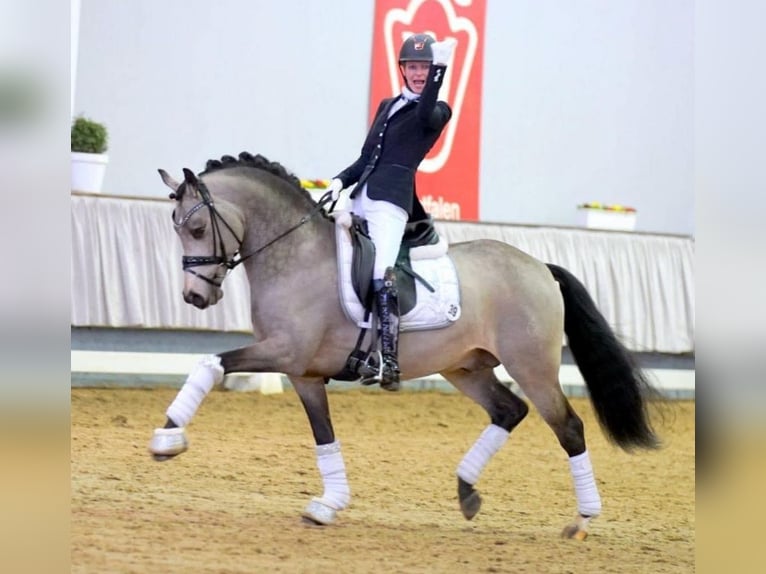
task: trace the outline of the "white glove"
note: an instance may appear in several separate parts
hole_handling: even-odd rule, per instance
[[[452,57],[453,52],[458,40],[453,38],[449,38],[440,42],[435,42],[431,44],[431,48],[433,57],[433,63],[436,65],[448,65]]]
[[[338,201],[339,197],[340,197],[340,193],[344,187],[342,181],[337,178],[332,179],[328,188],[331,193],[331,197],[332,201]]]

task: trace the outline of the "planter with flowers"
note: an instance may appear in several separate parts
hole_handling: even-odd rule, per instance
[[[108,161],[108,156],[106,152],[108,148],[108,133],[104,125],[81,116],[78,116],[73,122],[71,130],[71,187],[73,191],[81,191],[97,193],[101,192],[105,172]]]
[[[580,224],[588,228],[599,229],[627,231],[631,231],[635,230],[637,211],[635,208],[614,204],[603,204],[599,202],[589,202],[577,206],[580,213]]]

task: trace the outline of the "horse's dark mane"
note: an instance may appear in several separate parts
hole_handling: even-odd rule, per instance
[[[205,170],[198,175],[201,176],[214,172],[235,167],[250,167],[265,171],[285,181],[298,190],[314,204],[314,201],[310,194],[301,184],[300,179],[290,172],[280,163],[271,161],[259,154],[254,156],[248,152],[243,151],[235,158],[229,155],[222,156],[220,160],[214,159],[209,159],[206,163]]]

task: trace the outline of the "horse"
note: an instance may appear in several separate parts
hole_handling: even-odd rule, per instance
[[[279,372],[286,375],[304,408],[314,437],[316,460],[324,488],[322,496],[311,498],[300,517],[312,525],[331,525],[350,502],[350,491],[339,441],[333,429],[326,385],[343,367],[361,332],[344,312],[338,294],[339,285],[335,217],[324,208],[330,197],[315,201],[295,176],[279,163],[245,152],[208,161],[205,170],[197,174],[185,167],[180,183],[162,169],[158,170],[174,201],[172,221],[183,248],[184,301],[202,310],[216,303],[223,297],[222,283],[229,270],[242,263],[250,285],[253,344],[200,359],[166,411],[165,427],[155,429],[148,449],[156,460],[167,460],[187,450],[186,428],[205,397],[229,373]],[[490,422],[456,467],[459,509],[469,521],[479,512],[482,500],[476,486],[480,473],[533,405],[553,431],[568,458],[577,503],[574,520],[563,527],[562,536],[583,541],[587,536],[590,521],[601,513],[601,502],[585,440],[583,424],[564,394],[558,379],[564,335],[583,378],[602,430],[611,442],[627,452],[661,446],[652,424],[649,407],[657,391],[597,307],[584,285],[565,268],[541,262],[507,243],[483,239],[452,244],[447,251],[459,278],[461,316],[446,328],[401,332],[399,361],[403,381],[437,373],[486,411]],[[524,395],[520,396],[497,378],[493,369],[501,364]]]

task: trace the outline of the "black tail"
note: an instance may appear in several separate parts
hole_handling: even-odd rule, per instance
[[[637,448],[658,448],[659,442],[650,424],[646,400],[658,394],[649,383],[628,349],[620,342],[582,283],[568,271],[556,265],[547,264],[560,287],[565,305],[565,322],[564,327],[570,349],[587,386],[591,400],[602,428],[611,440],[627,452]]]

